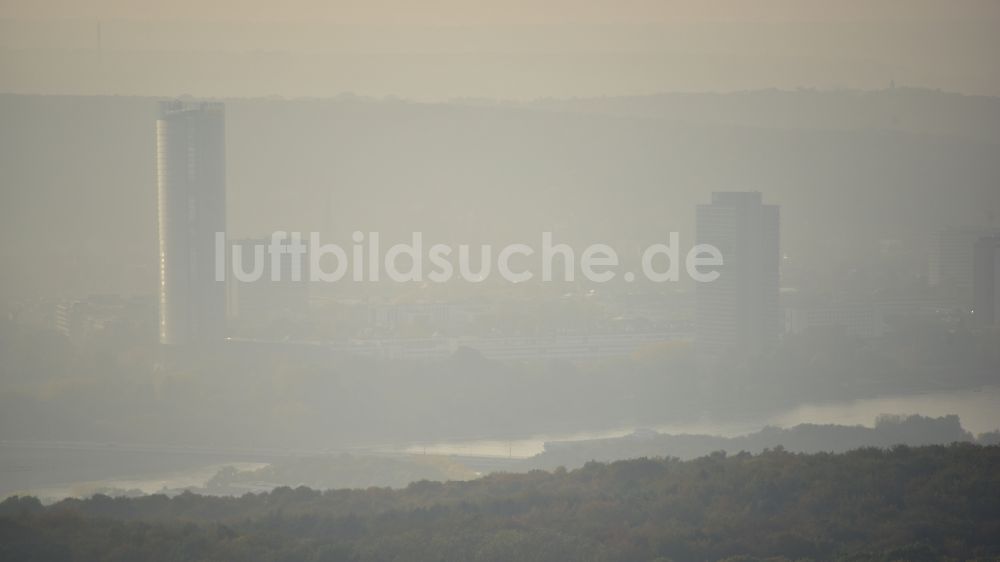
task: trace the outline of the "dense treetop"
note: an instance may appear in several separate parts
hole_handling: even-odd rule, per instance
[[[0,560],[553,560],[784,560],[993,560],[1000,556],[1000,447],[957,444],[950,446],[871,448],[840,454],[792,454],[778,447],[758,455],[717,453],[690,461],[644,458],[607,464],[590,463],[577,470],[534,471],[526,474],[496,474],[468,482],[417,482],[401,490],[383,489],[317,491],[303,487],[232,498],[208,497],[187,493],[171,498],[159,495],[128,499],[97,496],[84,500],[66,500],[45,508],[33,498],[11,498],[0,504]]]

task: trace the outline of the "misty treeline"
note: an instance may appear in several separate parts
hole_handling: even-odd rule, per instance
[[[787,429],[771,427],[736,437],[696,434],[666,434],[644,429],[622,437],[548,442],[543,452],[523,459],[450,456],[439,454],[413,454],[373,453],[362,450],[332,453],[303,453],[269,458],[267,466],[251,467],[224,466],[202,486],[191,486],[183,489],[202,494],[238,496],[248,491],[259,492],[282,486],[305,486],[318,489],[383,487],[402,488],[418,480],[447,481],[468,480],[480,477],[483,472],[527,472],[538,469],[551,470],[561,466],[570,469],[579,468],[591,461],[608,462],[637,458],[668,457],[688,460],[721,451],[732,453],[745,452],[756,453],[781,447],[790,452],[841,452],[866,447],[941,445],[959,442],[1000,445],[1000,429],[975,435],[962,428],[959,418],[953,415],[933,418],[916,415],[906,416],[882,415],[877,418],[875,427],[834,425],[801,424]],[[140,490],[96,486],[86,493],[101,493],[112,496],[143,496]],[[169,495],[182,490],[159,490]]]
[[[465,439],[491,435],[499,426],[512,435],[649,425],[694,419],[708,410],[724,417],[761,414],[793,406],[801,401],[866,398],[876,394],[939,390],[942,380],[957,387],[987,383],[998,368],[995,334],[956,333],[937,326],[924,326],[917,342],[909,337],[875,343],[841,338],[792,338],[774,354],[711,380],[696,373],[691,346],[683,344],[655,347],[633,356],[580,364],[563,361],[500,363],[466,351],[446,360],[414,362],[326,356],[308,357],[295,351],[250,353],[238,348],[182,366],[155,367],[155,346],[128,341],[77,346],[55,332],[23,334],[15,329],[1,337],[0,436],[5,439],[69,439],[200,444],[233,447],[275,446],[313,448],[394,440]],[[938,358],[939,368],[914,368],[927,353]],[[135,337],[123,328],[122,338]]]
[[[480,474],[453,458],[441,455],[372,455],[341,453],[330,455],[302,456],[274,460],[265,466],[249,470],[241,470],[233,466],[227,466],[221,469],[200,488],[188,488],[192,492],[216,495],[241,495],[248,491],[264,491],[284,485],[302,485],[317,489],[384,487],[403,488],[415,481],[456,481],[477,478]],[[141,492],[125,490],[104,490],[108,496],[141,495]]]
[[[345,561],[593,561],[814,560],[892,561],[995,560],[1000,554],[1000,447],[957,444],[947,446],[868,448],[841,454],[794,454],[778,448],[757,455],[716,453],[690,461],[644,458],[605,464],[592,462],[577,470],[534,471],[520,475],[496,474],[471,482],[416,482],[401,490],[383,489],[318,491],[303,487],[234,498],[207,497],[188,493],[172,498],[160,495],[129,499],[99,495],[85,500],[68,499],[46,508],[31,497],[12,497],[0,504],[0,558],[38,561],[137,560],[159,561],[260,560]]]
[[[25,328],[0,318],[0,438],[194,444],[227,447],[295,447],[311,449],[358,444],[495,437],[654,425],[693,420],[707,412],[719,419],[764,417],[806,401],[845,400],[992,384],[1000,367],[1000,330],[975,331],[931,319],[901,320],[880,340],[861,340],[841,334],[803,334],[786,338],[776,351],[709,378],[698,373],[691,344],[682,342],[654,345],[631,356],[583,362],[556,360],[498,362],[464,348],[449,359],[424,361],[373,359],[335,355],[297,346],[243,347],[232,345],[181,364],[163,363],[152,339],[127,323],[113,324],[86,342],[73,342],[54,330]]]
[[[760,431],[734,437],[697,434],[666,434],[644,429],[622,437],[548,442],[543,452],[525,459],[496,459],[488,471],[525,472],[538,469],[579,468],[592,461],[607,462],[638,458],[668,457],[688,460],[722,451],[732,453],[745,452],[756,453],[781,447],[790,452],[812,453],[823,452],[838,453],[865,447],[941,445],[960,442],[1000,446],[1000,429],[975,435],[962,428],[958,416],[952,415],[935,418],[921,416],[880,415],[874,427],[833,425],[801,424],[790,428],[766,427]],[[447,481],[472,479],[481,476],[474,470],[477,459],[430,454],[401,456],[371,455],[362,452],[299,456],[275,459],[264,467],[242,470],[230,465],[222,469],[202,487],[188,489],[193,492],[217,495],[240,495],[248,491],[261,491],[284,485],[302,485],[318,489],[384,487],[401,488],[417,480]],[[94,491],[113,495],[142,495],[137,491],[104,489]]]
[[[993,445],[1000,444],[1000,430],[982,433],[976,436],[963,428],[957,414],[934,418],[917,415],[883,415],[877,417],[874,427],[837,425],[801,424],[788,428],[766,427],[759,431],[733,437],[692,434],[664,434],[642,429],[624,437],[546,443],[544,452],[523,461],[523,469],[552,469],[559,466],[572,468],[581,466],[590,461],[606,462],[643,457],[668,456],[684,459],[691,459],[719,451],[734,453],[744,451],[754,453],[780,447],[792,452],[810,453],[827,452],[837,453],[865,447],[890,447],[896,445],[920,446],[965,442]]]

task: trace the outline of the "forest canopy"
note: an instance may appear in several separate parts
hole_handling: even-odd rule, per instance
[[[689,461],[643,458],[606,464],[591,462],[576,470],[533,471],[526,474],[495,474],[467,482],[416,482],[401,490],[382,489],[318,491],[303,487],[227,498],[192,495],[113,498],[101,494],[85,500],[68,499],[47,507],[31,497],[13,497],[0,504],[0,560],[186,560],[445,561],[532,560],[542,561],[849,560],[863,561],[924,560],[995,560],[1000,554],[1000,447],[956,444],[949,446],[866,448],[840,454],[793,454],[779,447],[757,455],[717,453]]]

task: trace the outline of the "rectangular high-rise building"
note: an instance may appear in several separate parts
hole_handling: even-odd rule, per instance
[[[964,227],[950,227],[937,232],[930,250],[929,261],[928,284],[932,286],[941,287],[960,304],[965,308],[971,307],[972,302],[973,280],[973,253],[976,242],[981,238],[1000,234],[1000,230],[983,226],[966,226]]]
[[[716,270],[721,274],[715,281],[699,284],[697,290],[696,329],[696,346],[700,365],[707,368],[737,363],[767,350],[776,343],[780,332],[779,289],[780,242],[779,209],[778,205],[764,205],[760,192],[714,192],[711,203],[696,206],[696,243],[713,245],[720,250],[724,264]]]
[[[200,344],[223,340],[225,335],[226,319],[226,283],[215,280],[215,234],[226,230],[225,188],[226,182],[224,105],[220,103],[194,103],[170,101],[161,103],[160,116],[156,123],[159,254],[159,336],[162,344]]]
[[[979,238],[974,247],[974,302],[972,310],[972,318],[977,326],[992,326],[1000,323],[1000,235]]]

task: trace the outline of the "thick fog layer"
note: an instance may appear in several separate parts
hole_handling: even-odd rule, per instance
[[[992,558],[1000,549],[980,536],[996,528],[996,446],[1000,427],[1000,15],[994,2],[621,2],[310,2],[171,2],[137,8],[130,2],[13,1],[0,5],[0,498],[0,532],[23,537],[23,550],[56,543],[78,553],[80,537],[120,540],[92,515],[145,520],[190,517],[190,533],[204,532],[206,513],[221,514],[194,559],[238,559],[239,537],[274,531],[273,551],[302,547],[287,559],[575,560],[587,512],[629,528],[596,531],[590,559],[706,560],[746,554],[829,561],[854,550],[829,547],[887,536],[871,560]],[[816,518],[834,504],[851,524],[897,510],[902,532],[870,525],[834,536],[745,548],[755,534],[729,522],[766,513],[774,530],[802,520],[833,535],[841,528]],[[456,543],[384,538],[399,529],[373,520],[391,511],[405,533],[424,508],[485,526],[476,533],[441,517],[427,527],[456,529]],[[284,521],[276,504],[320,521],[310,532]],[[64,538],[48,516],[70,512],[81,534]],[[534,493],[551,481],[573,517]],[[923,541],[931,505],[950,526]],[[405,489],[326,493],[281,487]],[[122,550],[122,558],[147,559],[145,551]],[[479,508],[500,518],[462,518]]]

